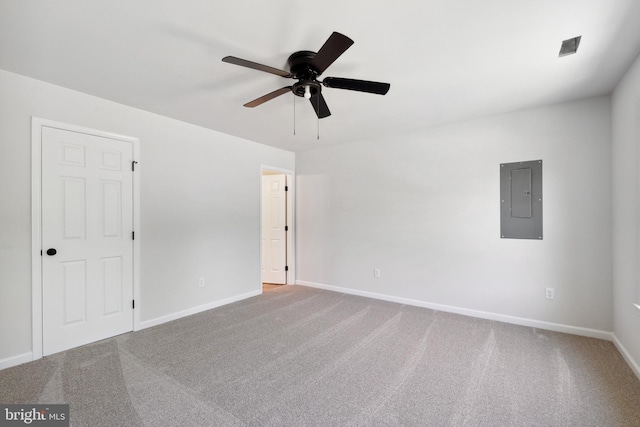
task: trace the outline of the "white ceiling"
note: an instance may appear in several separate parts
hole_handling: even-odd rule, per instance
[[[299,0],[0,0],[0,68],[268,145],[296,151],[326,145],[401,133],[437,124],[609,93],[640,51],[640,0],[404,0],[395,2],[380,0],[326,0],[314,2]],[[318,50],[333,31],[344,33],[356,42],[322,75],[388,82],[392,89],[384,96],[327,88],[322,91],[333,115],[320,121],[320,141],[316,141],[317,119],[308,101],[286,94],[251,110],[242,104],[293,82],[278,76],[220,62],[228,54],[286,70],[286,58],[295,50]],[[579,35],[583,36],[578,55],[557,58],[561,41]],[[296,135],[293,134],[295,98]]]

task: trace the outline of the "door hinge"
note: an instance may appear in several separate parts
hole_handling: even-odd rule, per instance
[[[132,300],[132,309],[135,309],[135,300]]]
[[[285,266],[285,271],[288,271],[289,269],[289,267],[287,266]]]
[[[285,191],[288,191],[289,187],[287,186],[285,186]]]
[[[132,161],[131,168],[132,171],[135,171],[135,164],[139,163],[136,161]]]
[[[135,233],[136,232],[132,231],[132,240],[135,240]]]
[[[288,231],[289,229],[288,225],[285,226],[285,231]]]

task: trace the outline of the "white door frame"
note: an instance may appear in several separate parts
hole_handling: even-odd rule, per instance
[[[43,334],[42,267],[42,205],[41,201],[42,191],[41,187],[42,167],[42,127],[49,127],[132,143],[134,161],[139,161],[139,139],[102,131],[34,117],[31,119],[31,152],[32,161],[31,168],[31,192],[32,263],[32,360],[43,358]],[[133,298],[137,303],[134,311],[133,330],[140,330],[140,234],[136,233],[133,243]],[[133,227],[136,232],[140,230],[140,168],[138,164],[133,175]]]
[[[262,275],[262,228],[262,176],[265,171],[281,173],[287,175],[287,181],[288,191],[286,192],[287,208],[287,224],[289,227],[286,240],[287,244],[287,258],[288,270],[286,274],[286,284],[290,285],[295,283],[295,195],[295,171],[267,165],[261,164],[259,177],[260,187],[260,238],[258,243],[260,250],[260,262],[258,266],[260,273],[260,291],[262,287],[263,280]]]

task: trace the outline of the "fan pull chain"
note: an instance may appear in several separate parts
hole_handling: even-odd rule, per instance
[[[317,113],[318,111],[317,118],[317,140],[321,139],[320,138],[320,126],[319,128],[320,120],[320,115],[319,117],[320,111],[320,102],[319,104],[320,96],[320,92],[318,92],[317,101]]]
[[[294,100],[293,105],[293,134],[295,137],[296,133],[296,110],[295,105],[296,107],[296,96],[294,96],[293,99]]]

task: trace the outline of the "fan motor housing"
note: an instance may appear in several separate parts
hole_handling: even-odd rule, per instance
[[[316,78],[319,74],[318,70],[310,64],[317,53],[310,51],[297,51],[290,55],[287,61],[291,74],[300,81],[292,85],[292,91],[296,96],[304,97],[306,87],[308,87],[312,97],[321,92],[321,85],[317,82]]]
[[[290,71],[297,79],[314,80],[319,73],[318,70],[313,67],[311,63],[316,54],[315,52],[309,51],[297,51],[290,55],[287,61]]]

